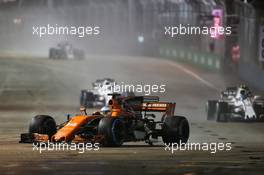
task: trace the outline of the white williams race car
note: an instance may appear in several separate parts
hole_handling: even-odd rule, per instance
[[[218,100],[209,100],[206,105],[207,119],[208,120],[215,120],[220,122],[235,121],[259,121],[263,122],[264,120],[264,97],[253,95],[252,93],[247,86],[243,85],[239,87],[230,87],[221,93],[221,98]]]
[[[105,78],[103,79],[99,79],[92,83],[92,89],[90,90],[81,90],[80,101],[80,105],[85,107],[88,108],[96,107],[100,107],[108,105],[108,102],[112,97],[108,95],[111,94],[115,93],[114,90],[114,86],[117,85],[117,84],[114,79],[109,78]],[[134,93],[130,92],[126,92],[121,95],[126,97],[129,96],[134,96]]]
[[[113,79],[107,78],[103,78],[105,79],[98,79],[94,82],[92,84],[92,89],[90,90],[81,90],[80,101],[80,105],[85,107],[90,108],[98,106],[105,106],[111,98],[111,97],[107,95],[113,93],[113,87],[115,82]]]

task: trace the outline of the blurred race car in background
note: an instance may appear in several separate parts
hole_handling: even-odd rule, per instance
[[[187,143],[189,136],[189,124],[187,119],[182,116],[176,116],[174,115],[176,103],[166,102],[160,102],[159,97],[153,96],[143,96],[125,97],[119,94],[111,94],[112,97],[108,104],[109,110],[106,114],[98,111],[88,116],[85,108],[81,107],[81,114],[77,114],[72,116],[68,115],[67,121],[57,126],[55,121],[51,116],[43,115],[38,115],[33,118],[29,126],[29,132],[21,134],[21,143],[44,142],[58,142],[69,143],[73,142],[77,143],[84,142],[99,143],[105,146],[121,146],[124,142],[135,141],[144,141],[151,145],[160,137],[162,137],[163,142],[167,144],[176,143]],[[161,114],[161,119],[155,122],[157,112]]]
[[[98,79],[94,82],[92,84],[92,89],[90,90],[81,90],[80,99],[80,105],[86,107],[86,108],[90,108],[98,106],[104,106],[107,104],[111,97],[107,95],[113,93],[113,88],[115,81],[114,79],[108,78],[104,78],[102,79]]]
[[[255,95],[254,96],[248,87],[244,85],[239,86],[241,87],[229,87],[225,90],[221,92],[221,96],[219,100],[209,100],[206,105],[207,119],[208,120],[215,120],[219,122],[236,121],[264,121],[264,97]]]
[[[80,99],[80,105],[85,107],[87,108],[98,107],[102,107],[108,104],[108,101],[112,98],[107,94],[111,94],[114,93],[114,86],[117,85],[117,84],[114,79],[108,78],[104,78],[102,79],[98,79],[94,82],[92,84],[92,89],[90,90],[81,90]],[[125,92],[121,94],[126,97],[129,96],[134,96],[134,93],[132,92]]]
[[[85,55],[83,50],[77,49],[72,46],[72,45],[67,42],[60,42],[56,47],[52,48],[49,49],[49,58],[52,59],[78,59],[80,60],[85,58]]]

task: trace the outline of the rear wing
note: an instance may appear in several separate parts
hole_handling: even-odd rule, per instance
[[[229,88],[225,88],[227,89],[223,91],[222,90],[221,95],[225,97],[232,96],[236,96],[237,91],[237,87],[227,87]]]
[[[139,96],[135,97],[132,97],[126,100],[127,103],[130,104],[133,109],[137,111],[145,111],[160,112],[164,112],[169,115],[173,115],[175,110],[176,104],[177,103],[164,102],[160,102],[158,96]]]
[[[129,97],[125,98],[123,105],[134,110],[135,111],[142,111],[149,112],[147,111],[158,112],[165,112],[165,114],[170,115],[174,115],[175,107],[176,107],[176,103],[164,102],[160,102],[158,96],[132,96],[134,97]],[[122,102],[118,100],[120,96],[119,94],[112,94],[112,98],[113,97],[109,102],[109,105],[113,107],[111,108],[120,108],[120,106]],[[119,99],[122,100],[122,99],[123,98]]]
[[[164,112],[168,115],[174,115],[175,107],[176,107],[176,103],[160,102],[143,102],[141,107],[141,111],[145,111],[160,112]]]
[[[142,111],[150,111],[165,112],[169,110],[173,109],[173,112],[174,111],[176,104],[176,103],[165,102],[161,102],[159,101],[159,97],[157,96],[143,96],[143,98],[141,108]]]

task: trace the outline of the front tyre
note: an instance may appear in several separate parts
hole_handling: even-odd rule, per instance
[[[54,119],[50,116],[46,115],[38,115],[33,118],[32,119],[29,126],[29,133],[47,134],[50,137],[56,133],[57,132],[56,123]]]
[[[122,120],[117,118],[105,117],[100,120],[98,127],[98,134],[104,136],[103,146],[107,146],[118,147],[122,145],[124,141],[125,137],[125,126]]]
[[[164,120],[162,131],[162,138],[164,143],[169,144],[175,143],[179,144],[180,142],[183,143],[187,143],[187,142],[189,138],[189,125],[188,121],[185,117],[181,116],[173,116],[169,117],[166,117]]]

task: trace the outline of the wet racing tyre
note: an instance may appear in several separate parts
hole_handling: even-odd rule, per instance
[[[125,137],[125,126],[122,120],[118,118],[106,117],[100,120],[98,127],[98,134],[104,136],[103,145],[103,146],[114,147],[118,147],[122,145],[124,141]]]
[[[181,141],[181,143],[185,143],[188,141],[189,135],[189,125],[188,121],[185,117],[181,116],[173,116],[171,117],[165,117],[163,122],[164,122],[162,130],[162,139],[164,143],[168,144],[175,143],[179,144]]]
[[[38,115],[33,118],[32,119],[29,126],[29,133],[47,134],[50,137],[56,133],[57,132],[56,123],[54,119],[50,116],[46,115]]]
[[[207,100],[206,106],[207,120],[215,120],[216,112],[216,107],[217,101],[215,100],[209,100],[208,102]]]

